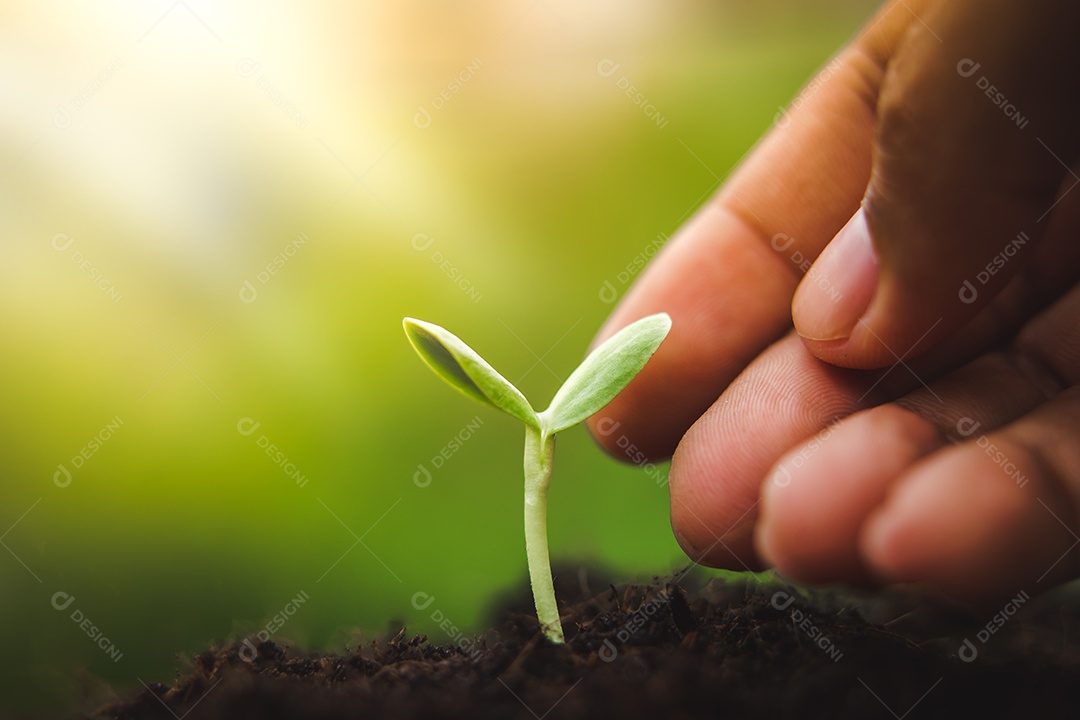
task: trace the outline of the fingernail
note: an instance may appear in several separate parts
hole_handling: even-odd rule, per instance
[[[826,341],[848,338],[869,305],[877,285],[878,262],[863,211],[861,207],[823,251],[799,285],[794,296],[792,308],[794,325],[800,336],[809,340]]]

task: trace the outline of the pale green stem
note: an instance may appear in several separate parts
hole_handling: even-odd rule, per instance
[[[538,618],[545,635],[554,643],[564,643],[564,638],[555,596],[548,549],[546,520],[547,508],[547,494],[551,476],[554,452],[554,437],[548,437],[538,428],[527,425],[526,430],[524,463],[525,487],[524,525],[529,574]]]

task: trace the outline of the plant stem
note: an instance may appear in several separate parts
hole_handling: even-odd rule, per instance
[[[527,425],[526,430],[524,462],[525,490],[524,524],[529,574],[538,618],[543,631],[552,643],[564,643],[564,638],[555,596],[548,549],[546,520],[547,508],[547,496],[552,470],[554,451],[554,438],[537,428]]]

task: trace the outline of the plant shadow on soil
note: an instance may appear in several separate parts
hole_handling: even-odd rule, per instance
[[[1075,584],[1032,599],[1022,593],[989,614],[965,614],[897,589],[866,595],[838,589],[805,590],[778,581],[709,579],[697,573],[655,579],[652,583],[611,585],[580,569],[563,567],[555,581],[568,643],[556,647],[542,638],[527,591],[500,601],[500,627],[449,646],[401,631],[343,654],[309,653],[268,641],[256,647],[233,641],[199,653],[172,685],[151,684],[134,696],[112,702],[80,718],[212,720],[218,718],[519,718],[818,718],[1075,717],[1080,705],[1080,649],[1067,636],[1080,618],[1080,592]]]

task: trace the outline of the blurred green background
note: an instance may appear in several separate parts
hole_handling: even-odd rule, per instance
[[[294,609],[272,636],[317,650],[367,642],[400,623],[448,643],[431,617],[435,609],[467,633],[482,630],[494,595],[524,585],[520,425],[449,390],[416,359],[400,328],[405,314],[437,322],[458,333],[541,407],[576,364],[642,256],[687,220],[807,79],[872,13],[871,2],[630,2],[326,3],[302,7],[169,2],[6,3],[0,25],[0,194],[3,367],[0,374],[2,641],[1,695],[8,713],[50,712],[172,678],[182,659],[216,641],[253,634]],[[598,562],[633,580],[686,564],[669,531],[664,474],[616,464],[577,428],[560,436],[550,507],[551,550],[556,560]],[[422,611],[410,601],[418,591],[436,598]]]

